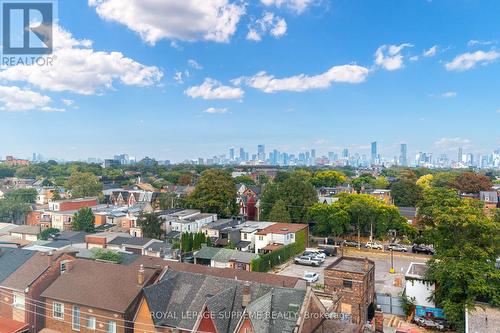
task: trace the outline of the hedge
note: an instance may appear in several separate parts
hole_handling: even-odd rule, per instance
[[[272,268],[277,265],[281,264],[285,262],[296,255],[304,251],[306,247],[306,234],[304,230],[302,230],[298,232],[297,231],[296,236],[295,243],[290,244],[283,247],[277,250],[271,252],[267,254],[262,255],[258,258],[252,260],[251,265],[251,270],[259,272],[268,272]]]

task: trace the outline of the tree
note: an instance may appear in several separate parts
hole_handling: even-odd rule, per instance
[[[490,191],[493,185],[491,179],[486,176],[481,174],[477,174],[473,172],[464,172],[456,177],[454,182],[452,186],[462,193],[478,193],[481,191]]]
[[[73,197],[87,197],[98,196],[102,189],[102,185],[97,176],[96,177],[93,173],[74,171],[66,182],[65,186],[71,193]]]
[[[82,207],[78,212],[74,214],[72,224],[72,229],[75,231],[95,232],[95,217],[90,207]]]
[[[271,212],[270,212],[268,220],[272,222],[290,223],[291,222],[291,218],[290,214],[287,209],[286,204],[283,200],[279,199],[281,200],[276,201],[272,208]]]
[[[194,207],[208,213],[216,213],[222,217],[231,217],[237,213],[236,196],[236,187],[233,179],[229,173],[223,170],[215,169],[210,169],[203,172],[193,192],[190,196],[188,202]]]
[[[434,177],[432,174],[427,174],[422,176],[417,180],[416,184],[422,188],[422,189],[426,189],[431,188]]]
[[[362,189],[373,188],[373,185],[375,181],[375,178],[370,174],[363,174],[358,177],[353,179],[352,180],[351,182],[355,190],[359,193],[360,193]]]
[[[161,227],[163,222],[155,213],[144,213],[139,216],[137,221],[137,225],[141,228],[143,236],[148,238],[161,239],[163,235],[163,231]]]
[[[193,233],[185,232],[181,234],[181,241],[180,248],[183,253],[189,252],[193,251],[194,239]]]
[[[31,205],[25,202],[19,201],[12,198],[7,198],[0,201],[0,221],[12,223],[20,223],[24,222],[25,216],[27,213],[31,211]]]
[[[312,179],[313,185],[317,187],[335,187],[342,184],[346,182],[347,178],[343,173],[337,171],[330,170],[326,171],[319,171],[315,173]]]
[[[309,207],[318,202],[318,199],[316,191],[312,185],[308,176],[302,172],[294,172],[289,175],[290,176],[284,177],[282,182],[275,182],[267,184],[261,197],[261,219],[264,220],[268,219],[271,211],[277,201],[281,200],[285,203],[292,222],[297,223],[306,221],[307,211]]]
[[[421,220],[425,232],[434,245],[436,253],[428,263],[427,279],[436,282],[437,287],[433,295],[437,305],[443,308],[448,319],[460,331],[464,331],[464,309],[472,309],[476,300],[488,302],[494,306],[500,306],[500,271],[495,268],[495,262],[500,253],[500,225],[485,215],[480,202],[472,199],[461,199],[455,191],[441,188],[425,190],[418,212],[423,216]]]
[[[44,230],[38,235],[38,239],[41,240],[47,240],[51,237],[58,234],[60,231],[59,229],[55,228],[48,228]]]
[[[422,194],[422,188],[413,181],[409,180],[401,180],[392,184],[391,189],[391,194],[394,200],[394,205],[401,207],[415,207],[417,203],[420,199]]]
[[[378,176],[373,183],[374,188],[379,189],[386,189],[388,188],[390,184],[388,180],[383,176]]]
[[[246,185],[254,185],[256,184],[254,179],[251,177],[247,175],[241,175],[234,178],[235,183],[238,184],[242,183]]]
[[[335,203],[331,205],[327,205],[318,203],[309,208],[308,215],[309,220],[315,222],[312,232],[313,234],[326,237],[329,236],[337,237],[347,232],[350,225],[350,218],[348,212],[340,205]]]
[[[11,192],[7,193],[6,198],[11,199],[17,202],[21,202],[25,203],[34,204],[36,201],[37,193],[36,189],[31,188],[29,188],[24,189],[17,189]]]

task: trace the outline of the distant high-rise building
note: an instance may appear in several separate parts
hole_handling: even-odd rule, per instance
[[[259,146],[258,144],[258,150],[257,155],[259,160],[261,161],[265,161],[266,159],[265,149],[265,145],[264,144],[260,144]]]
[[[246,157],[245,153],[244,148],[240,148],[239,151],[239,157],[240,161],[245,161],[245,157]]]
[[[229,151],[229,159],[230,161],[234,161],[235,157],[235,150],[234,148],[230,148]]]
[[[461,147],[459,147],[458,152],[458,157],[457,162],[461,163],[462,161],[463,163],[463,148]]]
[[[330,163],[335,161],[335,153],[333,152],[328,152],[328,158]]]
[[[400,153],[399,164],[402,166],[406,166],[408,165],[407,154],[407,144],[403,143],[400,147]]]
[[[349,156],[349,150],[346,148],[344,148],[342,152],[342,158],[348,158]]]
[[[377,142],[375,141],[371,143],[371,163],[373,164],[377,164],[378,155],[377,148]]]
[[[311,165],[315,165],[316,163],[316,151],[315,149],[311,149],[310,156],[310,163]]]

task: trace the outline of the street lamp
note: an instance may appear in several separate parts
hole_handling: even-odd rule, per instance
[[[390,273],[393,274],[395,273],[394,265],[393,256],[393,250],[391,247],[390,251],[391,255],[391,262]]]

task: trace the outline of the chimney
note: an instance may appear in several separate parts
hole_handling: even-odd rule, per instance
[[[73,266],[73,260],[69,260],[65,262],[66,272],[68,272],[72,270]]]
[[[369,270],[369,262],[367,257],[365,257],[364,262],[363,268],[365,272],[368,272]]]
[[[145,274],[144,274],[145,272],[143,264],[141,264],[139,270],[138,269],[137,281],[138,285],[142,285],[144,284]]]
[[[380,305],[377,305],[377,308],[374,315],[375,332],[383,333],[383,323],[384,319],[382,310]]]
[[[250,304],[251,300],[251,292],[250,285],[247,281],[247,283],[245,283],[243,288],[242,303],[242,307],[245,308]]]

